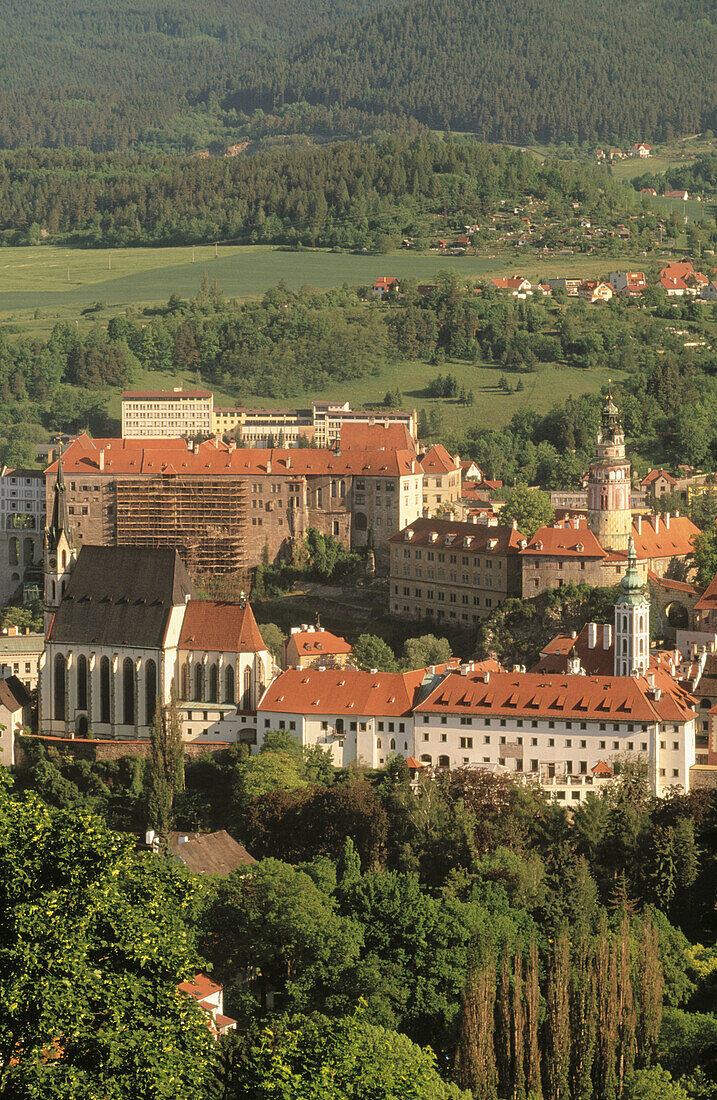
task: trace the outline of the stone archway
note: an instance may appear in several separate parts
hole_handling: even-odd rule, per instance
[[[667,624],[674,629],[686,629],[689,623],[689,612],[686,606],[678,600],[673,600],[665,607],[664,614]]]

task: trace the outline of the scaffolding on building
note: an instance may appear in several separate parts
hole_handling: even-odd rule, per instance
[[[117,479],[115,483],[116,544],[176,549],[193,575],[204,573],[235,573],[246,568],[246,533],[249,490],[245,480],[222,477],[182,477],[165,475],[158,477]]]

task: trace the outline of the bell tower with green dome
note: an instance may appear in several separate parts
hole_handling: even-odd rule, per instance
[[[595,455],[589,469],[587,492],[588,525],[604,548],[608,550],[626,551],[632,527],[631,497],[631,465],[625,456],[625,438],[619,411],[609,390],[601,416],[601,425],[597,433]]]
[[[645,588],[639,574],[634,542],[630,535],[628,542],[628,568],[621,580],[615,607],[615,627],[614,672],[615,676],[630,676],[636,673],[645,674],[649,666],[649,604]]]

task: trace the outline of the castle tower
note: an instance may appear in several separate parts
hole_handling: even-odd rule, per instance
[[[636,672],[645,674],[649,666],[649,604],[643,584],[638,571],[636,554],[633,540],[630,536],[628,543],[628,568],[620,583],[620,590],[615,607],[615,627],[614,672],[616,676],[629,676]]]
[[[596,453],[589,470],[587,494],[588,525],[605,549],[626,551],[632,527],[631,498],[631,465],[625,458],[625,438],[618,410],[609,391],[602,413],[601,425],[596,438]]]
[[[54,491],[53,513],[50,526],[45,528],[44,541],[44,629],[47,634],[53,613],[59,605],[66,589],[77,554],[68,515],[62,462],[60,454]]]

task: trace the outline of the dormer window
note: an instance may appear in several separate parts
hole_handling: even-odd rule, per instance
[[[535,549],[539,551],[543,551],[543,542],[539,539],[535,544]]]

